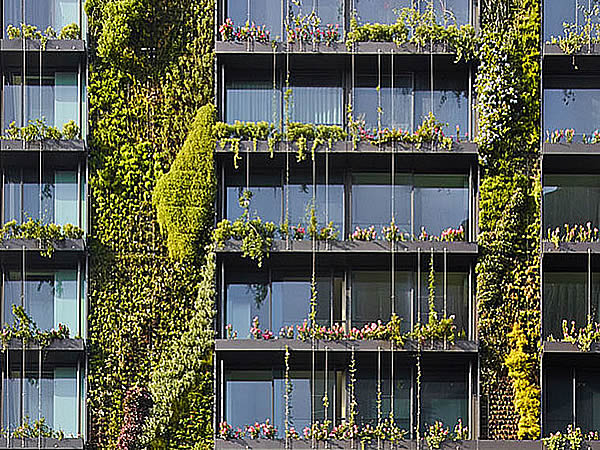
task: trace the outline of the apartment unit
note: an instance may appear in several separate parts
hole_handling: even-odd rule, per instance
[[[217,448],[238,448],[237,430],[270,421],[282,447],[308,427],[307,441],[293,441],[293,447],[325,445],[313,433],[326,422],[341,429],[348,423],[374,427],[389,417],[404,431],[408,443],[438,421],[451,431],[457,423],[469,428],[462,439],[479,441],[484,447],[488,438],[488,399],[481,395],[475,273],[478,256],[478,193],[481,171],[473,138],[477,131],[474,90],[477,63],[461,60],[444,45],[419,46],[389,42],[345,42],[354,24],[394,24],[401,9],[411,7],[420,12],[433,11],[438,23],[478,26],[479,3],[467,0],[423,1],[324,0],[299,2],[247,0],[220,0],[216,12],[216,94],[219,117],[223,122],[268,122],[281,131],[298,123],[341,127],[347,134],[341,139],[325,140],[298,157],[298,141],[241,141],[238,148],[225,139],[217,143],[218,219],[257,218],[282,227],[262,265],[245,256],[240,242],[230,241],[218,253],[217,343],[215,361],[215,428]],[[593,1],[543,0],[541,183],[543,187],[541,216],[542,406],[542,437],[574,425],[586,433],[600,430],[600,407],[598,403],[600,363],[595,343],[589,352],[563,340],[563,321],[578,328],[600,321],[600,243],[596,242],[562,242],[577,224],[598,234],[600,196],[598,120],[600,114],[599,47],[591,42],[575,55],[567,54],[553,38],[562,36],[565,22],[580,27],[600,20]],[[452,317],[457,341],[399,344],[385,340],[348,338],[348,332],[401,317],[400,329],[407,334],[428,320],[434,303],[436,317]],[[431,112],[452,142],[446,149],[439,142],[422,145],[369,139],[387,128],[414,134]],[[242,33],[231,37],[222,25],[239,26],[265,25],[253,39]],[[319,17],[317,37],[299,39],[312,14]],[[336,239],[311,238],[309,229],[313,226],[339,232]],[[326,331],[314,338],[301,330],[312,322]],[[351,138],[353,126],[359,126],[360,141]],[[539,448],[539,442],[506,445]],[[340,38],[326,41],[334,29]]]
[[[85,232],[87,228],[87,165],[86,24],[83,2],[79,0],[33,1],[5,0],[2,9],[2,38],[0,42],[0,65],[2,72],[2,89],[0,117],[4,137],[0,141],[0,169],[2,177],[1,223],[15,221],[17,225],[35,222],[37,227],[74,225]],[[58,329],[61,324],[69,329],[69,335],[44,343],[35,337],[27,341],[15,336],[3,344],[2,361],[0,448],[83,448],[87,425],[86,394],[87,277],[88,271],[86,247],[83,238],[70,237],[50,244],[39,239],[4,239],[0,251],[0,265],[2,273],[2,297],[1,320],[6,330],[8,326],[19,327],[20,320],[13,311],[19,306],[41,332]],[[49,244],[54,251],[46,251]]]

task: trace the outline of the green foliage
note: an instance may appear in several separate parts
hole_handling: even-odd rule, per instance
[[[7,139],[31,141],[40,140],[59,140],[61,139],[70,140],[79,138],[80,132],[78,125],[72,120],[64,124],[62,132],[56,127],[46,125],[44,120],[37,119],[31,122],[30,120],[28,125],[23,127],[17,127],[14,121],[9,124],[9,128],[5,130],[5,134],[0,138]]]
[[[11,433],[11,437],[20,439],[25,438],[36,438],[40,437],[45,438],[52,438],[60,440],[64,439],[64,432],[61,430],[54,430],[45,422],[45,418],[37,419],[32,422],[27,415],[25,416],[23,422]]]
[[[589,10],[582,5],[578,5],[578,14],[583,13],[583,23],[563,23],[564,36],[552,36],[550,40],[551,44],[558,44],[565,54],[573,55],[581,51],[585,45],[588,45],[600,43],[600,24],[597,22],[600,15],[600,5],[594,3]]]
[[[520,417],[517,435],[519,439],[538,439],[541,431],[540,425],[541,391],[537,383],[537,377],[531,375],[537,370],[539,362],[537,358],[537,342],[530,342],[525,330],[516,322],[511,333],[508,334],[510,345],[510,351],[505,360],[509,376],[512,380],[515,394],[514,404]]]
[[[576,344],[580,350],[586,352],[590,351],[592,343],[600,342],[600,324],[593,322],[591,317],[589,315],[588,318],[587,325],[577,330],[575,321],[571,321],[571,328],[569,329],[567,320],[563,320],[562,325],[563,333],[563,337],[562,341]]]
[[[79,26],[75,23],[71,23],[63,27],[57,37],[60,39],[72,40],[81,39],[81,31]]]
[[[212,438],[210,422],[205,419],[212,413],[212,402],[207,399],[200,400],[193,393],[201,386],[200,395],[207,393],[207,385],[212,381],[203,375],[212,364],[212,350],[214,343],[214,333],[212,324],[214,313],[214,299],[216,295],[215,281],[216,259],[214,253],[208,251],[202,270],[197,299],[195,305],[195,312],[179,338],[175,339],[154,370],[149,386],[154,403],[151,416],[142,439],[145,444],[150,444],[155,448],[166,448],[170,438],[169,424],[190,419],[181,417],[182,411],[190,410],[190,402],[200,401],[202,418],[195,426],[201,425],[205,433],[194,437],[199,442],[203,442],[209,449]],[[175,435],[181,435],[181,429],[176,428]],[[184,436],[190,437],[184,432]],[[187,396],[191,393],[192,397]]]
[[[539,172],[540,114],[540,3],[535,0],[496,2],[489,0],[482,3],[482,28],[478,53],[479,65],[476,84],[479,132],[477,140],[482,168],[480,187],[479,249],[480,255],[477,266],[477,282],[482,394],[489,397],[489,431],[491,439],[533,438],[539,435],[539,403],[538,348],[534,345],[521,345],[518,340],[509,348],[509,335],[517,323],[526,332],[527,342],[538,342],[541,327],[540,316],[539,238],[541,185]],[[491,401],[502,397],[497,393],[502,382],[508,375],[515,392],[506,392],[508,405],[512,402],[520,417],[516,424],[510,410],[500,402]],[[508,348],[514,349],[509,360]]]
[[[25,346],[32,343],[38,344],[42,348],[46,347],[55,339],[64,339],[69,338],[69,331],[66,326],[59,324],[57,329],[43,331],[39,329],[34,321],[26,313],[23,307],[12,304],[12,312],[15,317],[15,322],[11,325],[6,325],[2,328],[0,336],[2,343],[3,349],[6,350],[11,339],[20,339]]]
[[[565,433],[559,431],[542,440],[548,450],[581,450],[584,440],[583,433],[579,427],[576,428],[569,424]]]
[[[170,257],[180,260],[192,259],[199,253],[200,245],[210,233],[214,212],[213,207],[216,189],[213,159],[215,144],[214,130],[215,110],[213,105],[206,105],[200,109],[182,149],[178,154],[169,171],[159,179],[154,189],[153,202],[157,209],[157,216],[161,229],[167,236],[167,245]]]
[[[379,24],[369,24],[359,25],[355,17],[351,18],[350,29],[347,35],[346,44],[350,50],[355,42],[393,42],[399,45],[406,43],[416,44],[421,50],[436,44],[446,44],[457,53],[457,61],[464,60],[471,60],[475,56],[478,40],[473,26],[469,25],[457,26],[454,19],[450,17],[445,18],[445,24],[438,24],[433,5],[429,4],[427,8],[422,12],[415,8],[403,8],[399,14],[396,23],[387,25]]]
[[[232,222],[226,219],[218,223],[213,233],[213,239],[218,248],[223,248],[226,241],[232,239],[241,241],[241,246],[242,256],[250,258],[256,261],[260,268],[264,260],[268,256],[272,246],[277,226],[270,222],[264,222],[259,218],[249,219],[239,218]]]
[[[80,39],[80,28],[75,22],[64,26],[58,34],[50,25],[45,31],[40,30],[35,26],[22,23],[19,28],[12,25],[8,25],[6,31],[9,39],[37,39],[42,41],[42,48],[45,49],[45,46],[48,39],[69,39],[67,40],[76,39]]]

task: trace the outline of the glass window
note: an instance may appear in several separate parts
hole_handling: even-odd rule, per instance
[[[273,402],[273,388],[272,375],[271,371],[241,371],[237,372],[232,372],[226,375],[226,390],[225,394],[226,402],[225,420],[234,428],[239,427],[243,429],[245,425],[254,424],[256,421],[263,422],[267,419],[272,420]]]
[[[584,135],[589,136],[599,128],[600,116],[600,86],[595,78],[590,78],[579,76],[575,78],[547,78],[544,83],[544,122],[545,138],[549,139],[550,134],[555,130],[575,129],[574,141],[581,141]]]
[[[279,123],[279,118],[281,103],[281,92],[273,83],[273,74],[255,70],[251,70],[252,79],[246,69],[242,70],[227,72],[236,74],[226,80],[225,107],[225,119],[227,123],[234,123],[235,121],[250,122],[258,122],[262,121],[276,124]]]
[[[21,107],[22,77],[21,73],[8,73],[5,78],[4,101],[5,113],[4,128],[8,128],[13,121],[18,126],[23,126],[35,120],[42,120],[46,125],[56,127],[62,130],[63,125],[72,120],[79,125],[78,87],[77,72],[53,72],[48,74],[27,76],[25,90],[25,112]]]
[[[383,1],[379,0],[354,0],[354,5],[359,23],[363,24],[368,23],[372,23],[391,24],[395,23],[398,17],[398,13],[404,8],[412,7],[412,0],[387,0]]]
[[[544,312],[543,323],[544,333],[545,337],[551,336],[558,338],[562,336],[562,320],[575,321],[578,328],[584,326],[587,322],[587,273],[563,272],[544,272],[543,279],[543,300],[544,304],[543,311]]]
[[[340,73],[327,73],[303,72],[293,71],[291,78],[292,97],[290,103],[290,121],[295,122],[329,125],[343,125],[343,100],[342,77]]]
[[[447,25],[456,24],[460,26],[470,24],[470,0],[420,0],[420,8],[422,12],[426,12],[430,4],[432,6],[438,23]]]
[[[390,320],[392,311],[391,298],[391,276],[390,271],[352,271],[352,326],[360,328],[367,324],[380,320],[385,323]],[[413,288],[412,284],[413,276],[412,272],[396,272],[395,289],[395,313],[402,318],[402,330],[407,331],[411,330],[412,302]]]
[[[595,175],[545,175],[544,179],[543,198],[544,220],[544,230],[559,228],[563,228],[565,224],[572,225],[580,224],[584,225],[591,221],[592,228],[600,226],[600,178]]]
[[[356,86],[354,90],[354,116],[358,119],[364,119],[367,128],[378,130],[378,111],[379,101],[381,101],[381,128],[391,127],[404,130],[412,130],[413,126],[413,79],[412,74],[397,75],[394,80],[394,88],[391,87],[391,78],[389,74],[381,76],[381,89],[377,90],[379,81],[377,73],[370,74],[358,74],[356,81]]]
[[[564,432],[569,424],[573,424],[573,388],[572,369],[563,367],[546,367],[546,385],[543,391],[546,409],[544,416],[546,424],[545,429],[548,434],[560,431]]]
[[[553,36],[556,37],[564,36],[564,23],[573,24],[578,24],[580,31],[586,22],[586,17],[589,17],[592,23],[599,23],[599,17],[590,13],[596,1],[592,0],[544,0],[544,39],[549,42]]]
[[[378,386],[377,371],[366,368],[360,368],[357,372],[357,377],[355,385],[356,398],[357,402],[357,423],[362,424],[370,424],[376,427],[378,419],[377,403],[378,397]],[[395,371],[394,389],[393,393],[394,397],[394,418],[396,425],[402,429],[406,430],[410,430],[410,410],[411,378],[411,370],[407,368],[396,368]],[[391,376],[390,368],[386,368],[381,375],[381,416],[382,420],[386,419],[389,415],[392,407]]]
[[[421,408],[422,416],[422,431],[426,430],[428,426],[433,424],[437,421],[441,421],[445,426],[452,429],[460,418],[465,425],[469,420],[467,402],[467,397],[468,393],[467,384],[467,374],[465,368],[458,368],[454,369],[446,367],[442,368],[437,368],[424,368],[422,375],[422,385],[421,392],[422,404]]]
[[[231,324],[233,328],[238,334],[238,338],[249,338],[253,319],[258,316],[261,329],[267,328],[270,329],[270,297],[268,284],[237,284],[233,283],[227,285],[227,304],[226,308],[227,314],[226,320],[227,324]]]
[[[462,272],[449,272],[445,274],[440,270],[435,272],[435,307],[439,318],[455,316],[454,324],[458,335],[469,336],[469,278],[468,273]],[[422,323],[427,323],[429,316],[429,290],[428,273],[421,273],[421,300],[420,304],[421,312],[421,319]],[[446,281],[446,297],[444,300],[444,277]]]
[[[44,31],[50,26],[58,33],[67,25],[74,23],[79,24],[79,14],[80,2],[76,0],[30,0],[24,2],[25,8],[25,20],[23,20],[22,7],[22,2],[19,0],[6,0],[4,3],[4,29],[6,38],[6,28],[10,25],[17,27],[22,23],[35,26],[40,30]]]
[[[333,176],[329,178],[329,184],[325,186],[325,176],[318,176],[315,195],[315,213],[319,227],[325,225],[332,221],[335,228],[340,233],[340,237],[343,237],[344,192],[344,188],[341,176]],[[289,222],[292,227],[299,224],[307,227],[310,222],[311,208],[313,200],[313,185],[311,176],[305,176],[291,175],[288,195],[289,201]]]
[[[78,187],[76,171],[53,170],[45,171],[43,175],[43,183],[41,188],[38,170],[12,169],[5,170],[4,199],[4,222],[14,220],[20,223],[28,221],[29,219],[40,220],[45,224],[52,223],[63,225],[67,224],[80,225],[78,218]]]
[[[419,234],[423,228],[431,235],[441,236],[442,231],[450,227],[457,228],[462,225],[466,232],[468,227],[469,207],[468,177],[461,175],[414,175],[415,193],[414,203],[415,207],[415,233]]]
[[[383,226],[389,226],[392,219],[391,203],[392,197],[391,174],[353,174],[352,179],[352,228],[358,227],[367,228],[373,225],[379,235]],[[411,233],[411,199],[412,183],[409,175],[396,175],[394,190],[394,209],[395,223],[401,232]]]
[[[236,26],[242,26],[247,22],[254,23],[259,26],[265,26],[270,33],[272,39],[283,36],[282,31],[281,3],[273,0],[227,0],[227,17],[231,18]]]
[[[444,129],[445,134],[449,136],[456,136],[457,126],[460,130],[462,137],[468,129],[469,106],[468,87],[468,73],[464,70],[457,70],[453,72],[435,72],[433,92],[431,90],[431,80],[429,74],[420,74],[416,78],[415,103],[415,128],[419,126],[432,112],[439,122],[448,124]]]
[[[577,426],[581,427],[583,432],[597,431],[600,427],[600,370],[591,368],[577,371],[576,390],[576,408]]]
[[[291,389],[289,404],[289,426],[294,428],[301,434],[303,429],[312,423],[312,417],[311,396],[313,395],[312,376],[310,371],[290,371],[289,381]],[[285,432],[285,376],[279,376],[274,381],[275,394],[274,399],[274,424],[277,428],[281,437]],[[316,370],[314,374],[314,396],[312,400],[315,409],[314,420],[322,423],[325,419],[325,410],[323,404],[323,398],[325,394],[325,372]],[[333,407],[335,396],[335,375],[330,371],[327,378],[329,404],[328,417],[330,421],[333,416]]]
[[[283,190],[281,177],[277,170],[270,174],[261,174],[251,175],[250,184],[248,188],[252,194],[249,207],[250,216],[253,218],[260,217],[263,222],[272,222],[279,226],[282,222],[283,198]],[[228,178],[227,197],[227,218],[232,221],[242,216],[244,210],[240,207],[239,200],[245,189],[246,183],[244,177],[235,175]]]
[[[24,396],[21,395],[21,373],[19,369],[11,370],[8,382],[8,398],[4,410],[4,423],[8,425],[10,429],[14,430],[21,425],[22,420],[29,420],[30,425],[41,416],[49,427],[55,431],[62,430],[66,437],[75,437],[79,434],[77,413],[77,388],[76,367],[56,367],[51,369],[43,369],[41,381],[38,371],[34,369],[27,369],[23,381]],[[23,399],[23,410],[21,415],[21,399]]]
[[[344,4],[343,0],[302,0],[299,7],[292,2],[290,3],[291,11],[293,16],[304,15],[309,15],[313,10],[320,20],[320,25],[322,28],[327,26],[327,24],[337,25],[343,26],[344,18]]]
[[[79,300],[77,284],[77,270],[61,270],[52,272],[27,272],[24,283],[24,292],[22,292],[22,279],[20,271],[10,271],[5,274],[4,283],[4,323],[13,324],[15,320],[12,310],[12,305],[23,305],[25,311],[36,323],[41,330],[49,330],[56,327],[60,324],[66,325],[69,329],[71,337],[79,336],[78,317],[78,304]],[[23,300],[20,299],[23,293]]]

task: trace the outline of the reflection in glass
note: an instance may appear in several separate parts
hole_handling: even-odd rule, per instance
[[[295,122],[329,125],[342,125],[343,111],[342,101],[343,99],[342,78],[341,74],[335,73],[330,73],[300,72],[297,71],[292,73],[291,83],[292,95],[290,103],[290,121]]]
[[[71,224],[79,226],[78,213],[79,198],[78,194],[77,171],[45,170],[42,178],[43,182],[40,188],[39,172],[35,170],[10,168],[5,170],[4,199],[4,222],[15,220],[19,223],[25,222],[30,219],[41,220],[44,224],[53,223],[60,225]],[[86,191],[82,191],[83,196]]]
[[[584,225],[591,221],[591,227],[598,227],[600,223],[600,178],[594,175],[545,175],[544,179],[543,198],[543,212],[544,230],[551,229],[558,227],[563,228],[565,224],[571,225],[580,224]]]
[[[422,432],[437,421],[441,421],[445,425],[451,428],[457,423],[458,419],[462,419],[463,424],[468,423],[469,419],[467,404],[467,378],[465,368],[460,368],[454,369],[445,367],[443,368],[423,368],[421,393],[422,403],[421,409],[422,415]]]
[[[549,434],[559,431],[563,432],[569,424],[573,424],[573,385],[572,372],[570,368],[560,367],[548,367],[546,370],[546,384],[544,388],[545,412],[543,416],[545,419],[545,429]]]
[[[384,323],[389,322],[392,312],[391,285],[391,275],[389,271],[362,271],[354,270],[352,274],[352,326],[359,328],[380,320]],[[402,331],[410,331],[412,323],[412,310],[411,306],[413,291],[413,272],[396,272],[395,287],[395,300],[394,311],[402,320]]]
[[[369,424],[376,427],[378,421],[378,411],[377,407],[378,399],[378,384],[377,371],[366,368],[360,368],[357,371],[357,378],[355,386],[357,403],[357,423],[362,424]],[[410,430],[410,411],[411,379],[411,370],[407,368],[402,368],[394,370],[395,376],[393,394],[394,392],[394,406],[393,417],[396,425],[402,429],[406,430]],[[389,417],[392,404],[392,397],[391,382],[388,369],[385,376],[381,377],[381,413],[383,419]]]
[[[574,141],[582,141],[584,133],[588,137],[599,128],[600,118],[600,89],[596,81],[583,78],[578,80],[566,79],[550,79],[545,82],[544,97],[544,122],[545,140],[554,130],[575,129],[575,136]]]
[[[447,25],[455,24],[459,26],[470,24],[470,0],[432,0],[430,1],[420,1],[420,10],[423,12],[427,11],[430,6],[429,5],[433,6],[433,10],[436,17],[436,21],[440,24]]]
[[[226,323],[232,325],[234,331],[238,332],[238,337],[242,339],[251,337],[250,330],[254,318],[258,317],[261,329],[271,329],[270,324],[270,298],[268,285],[262,284],[232,284],[227,284],[227,304],[226,308],[227,314]]]
[[[4,274],[4,322],[10,324],[15,323],[15,318],[12,312],[12,305],[23,305],[25,311],[36,323],[41,330],[49,330],[63,324],[69,328],[70,335],[74,337],[80,334],[78,323],[78,304],[79,300],[77,284],[77,270],[62,270],[51,272],[27,272],[24,283],[22,283],[21,271],[10,271]],[[20,301],[23,294],[23,303]]]
[[[251,193],[249,208],[250,217],[255,218],[260,217],[263,222],[272,222],[279,226],[282,222],[283,200],[283,188],[280,174],[276,172],[271,174],[252,174],[248,188]],[[226,213],[229,220],[233,221],[242,216],[244,212],[243,208],[239,205],[239,200],[246,188],[245,179],[241,176],[232,176],[228,178],[227,197],[227,209]]]
[[[309,15],[313,10],[319,18],[321,28],[325,28],[329,24],[340,26],[340,33],[343,27],[344,15],[344,4],[343,0],[302,0],[300,8],[292,2],[290,2],[291,11],[294,17],[302,15]]]
[[[23,3],[20,0],[6,0],[4,3],[4,22],[5,38],[8,25],[12,25],[18,28],[22,22],[28,25],[36,26],[39,30],[44,31],[50,26],[58,33],[67,25],[74,23],[79,24],[79,15],[80,2],[76,0],[29,0]],[[23,20],[22,7],[24,3],[25,9],[25,17]]]
[[[544,337],[552,336],[558,339],[562,334],[562,321],[567,320],[568,322],[575,321],[578,328],[585,326],[587,322],[588,309],[587,272],[545,272],[543,278],[543,310],[544,314],[543,321]],[[591,320],[597,320],[598,308],[600,297],[599,287],[600,276],[593,276],[592,301],[594,316]]]
[[[44,418],[45,424],[54,430],[62,430],[66,437],[74,437],[78,436],[77,400],[78,402],[76,368],[72,367],[56,367],[51,369],[45,368],[40,379],[37,369],[27,369],[23,380],[19,369],[11,370],[7,381],[8,389],[4,412],[3,423],[13,430],[20,426],[27,416],[31,424],[40,416]],[[23,384],[23,396],[21,392],[21,380]],[[23,408],[22,413],[20,405],[23,398]]]
[[[260,122],[262,121],[277,124],[279,121],[279,110],[281,103],[281,91],[273,86],[273,75],[269,73],[263,73],[253,70],[251,76],[246,72],[235,72],[228,77],[226,82],[225,105],[225,120],[228,124],[236,121],[249,122]]]
[[[577,370],[576,391],[576,425],[581,428],[584,433],[600,429],[600,370],[593,368],[586,368],[586,370]]]
[[[354,6],[356,10],[358,20],[360,24],[371,23],[391,24],[395,23],[398,17],[397,12],[404,8],[412,7],[412,0],[388,0],[384,1],[378,0],[354,0]]]
[[[226,404],[225,419],[234,429],[239,427],[243,429],[245,425],[254,424],[256,421],[263,422],[267,419],[272,421],[273,417],[273,392],[272,375],[271,371],[241,371],[237,372],[232,372],[226,375],[226,383],[225,394]]]
[[[66,122],[73,121],[79,125],[78,85],[77,72],[54,72],[45,74],[41,77],[33,75],[26,77],[25,94],[25,111],[22,110],[22,74],[13,72],[6,74],[4,90],[4,128],[8,128],[13,121],[19,127],[26,125],[30,122],[41,119],[47,125],[61,129]]]
[[[586,17],[590,17],[592,24],[599,22],[599,18],[594,15],[588,16],[595,3],[595,0],[544,0],[544,37],[545,41],[550,41],[552,37],[560,37],[565,35],[563,23],[572,24],[577,24],[580,31],[586,22]]]
[[[272,0],[227,0],[227,17],[231,18],[236,26],[242,26],[247,22],[254,23],[258,26],[264,25],[270,33],[272,39],[275,39],[278,35],[281,39],[282,33],[282,26],[281,7],[280,3]]]

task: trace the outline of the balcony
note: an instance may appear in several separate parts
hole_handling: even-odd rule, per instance
[[[544,447],[541,441],[494,441],[479,440],[473,441],[448,442],[443,443],[441,449],[446,450],[452,450],[458,448],[465,450],[539,450]],[[263,439],[253,440],[247,439],[226,441],[218,438],[215,442],[215,448],[219,450],[240,449],[283,449],[287,448],[284,440],[267,440]],[[294,440],[292,443],[292,448],[296,449],[354,449],[363,448],[360,441],[338,441],[334,440],[325,442],[317,442],[313,448],[311,440]],[[423,442],[418,448],[416,442],[410,440],[392,444],[386,441],[366,443],[364,445],[364,450],[414,450],[426,448]],[[593,442],[586,442],[586,447],[592,450],[596,450],[600,449],[600,443],[591,441]]]
[[[42,450],[67,449],[73,449],[84,450],[84,440],[81,438],[66,438],[62,439],[48,438],[0,438],[0,449],[4,450],[20,448],[28,448]]]

